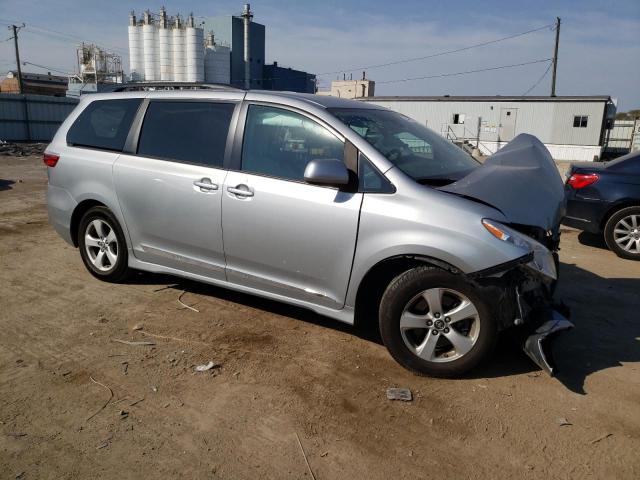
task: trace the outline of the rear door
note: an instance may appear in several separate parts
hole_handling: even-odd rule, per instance
[[[333,308],[339,308],[343,306],[355,248],[362,193],[306,184],[303,178],[305,167],[310,160],[318,158],[335,158],[344,160],[344,141],[327,126],[302,112],[275,106],[252,104],[246,107],[246,117],[240,162],[226,177],[222,199],[224,241],[227,264],[227,277],[229,281],[272,293]]]
[[[221,205],[222,187],[227,172],[224,166],[227,144],[231,142],[229,131],[238,102],[224,101],[169,99],[149,99],[137,140],[131,141],[133,152],[121,154],[114,167],[114,183],[130,237],[134,255],[141,260],[217,279],[225,279],[221,223]]]

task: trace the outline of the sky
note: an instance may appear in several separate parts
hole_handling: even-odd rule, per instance
[[[328,88],[330,81],[344,74],[359,79],[365,69],[368,78],[376,81],[376,95],[521,95],[530,90],[531,95],[550,94],[551,74],[548,58],[552,58],[555,32],[547,28],[506,41],[427,59],[374,68],[375,65],[435,54],[501,38],[554,23],[556,17],[562,17],[556,93],[560,95],[609,95],[618,100],[618,112],[640,107],[640,0],[609,1],[605,0],[472,1],[366,0],[253,0],[254,21],[266,25],[266,61],[318,74],[320,88]],[[133,9],[140,14],[145,9],[158,11],[164,1],[82,0],[0,0],[0,51],[0,71],[15,68],[14,48],[7,25],[13,22],[27,25],[20,33],[21,60],[47,67],[23,66],[24,71],[60,70],[65,73],[75,70],[75,45],[81,40],[92,41],[122,55],[126,71],[128,67],[127,15]],[[168,0],[163,3],[169,14],[207,16],[240,14],[244,2],[225,0]],[[462,75],[401,81],[531,62],[545,60],[539,63]]]

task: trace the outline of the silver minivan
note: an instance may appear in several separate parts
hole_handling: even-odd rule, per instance
[[[501,330],[518,325],[526,352],[541,367],[553,374],[542,340],[572,325],[554,308],[553,291],[557,279],[559,228],[564,206],[563,183],[547,150],[536,138],[522,134],[482,164],[448,141],[410,118],[369,103],[322,96],[282,92],[248,91],[205,85],[186,88],[132,85],[110,93],[86,95],[58,131],[44,155],[49,180],[47,198],[50,223],[65,240],[78,248],[89,273],[102,280],[121,283],[135,270],[172,274],[297,305],[346,323],[375,323],[392,357],[415,373],[449,377],[462,375],[488,356]]]

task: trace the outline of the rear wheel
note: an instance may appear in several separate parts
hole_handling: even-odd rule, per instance
[[[379,316],[381,336],[391,355],[404,367],[416,373],[440,377],[457,377],[470,370],[487,357],[496,341],[498,323],[487,303],[474,286],[462,277],[433,267],[421,266],[404,273],[393,280],[383,295]]]
[[[619,257],[627,259],[640,260],[640,206],[634,206],[622,209],[611,216],[605,226],[604,237],[608,247]]]
[[[88,210],[81,219],[78,232],[78,243],[81,257],[86,267],[92,275],[102,280],[110,282],[121,282],[130,274],[126,242],[118,221],[109,209],[98,205]]]

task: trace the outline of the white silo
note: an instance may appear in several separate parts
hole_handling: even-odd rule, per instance
[[[179,16],[176,16],[174,27],[172,30],[172,53],[173,75],[174,81],[182,82],[186,81],[185,45],[185,31],[182,27]]]
[[[185,32],[186,74],[186,82],[204,82],[204,33],[202,28],[195,27],[193,14],[190,14]]]
[[[172,58],[173,54],[172,45],[172,32],[168,29],[166,11],[163,6],[160,10],[160,17],[158,27],[159,58],[160,78],[161,81],[170,81],[174,80],[173,73],[173,63]]]
[[[210,32],[207,38],[207,46],[205,50],[204,64],[205,72],[205,82],[209,83],[230,84],[230,62],[231,58],[230,49],[228,46],[215,45],[214,33]]]
[[[128,29],[130,64],[130,77],[131,81],[144,81],[144,60],[141,27],[137,25],[135,13],[132,11],[130,15],[130,20]]]
[[[148,10],[144,15],[144,24],[142,28],[144,51],[144,75],[146,81],[155,81],[159,80],[159,61],[158,54],[157,31],[156,25],[152,22],[150,13]]]

